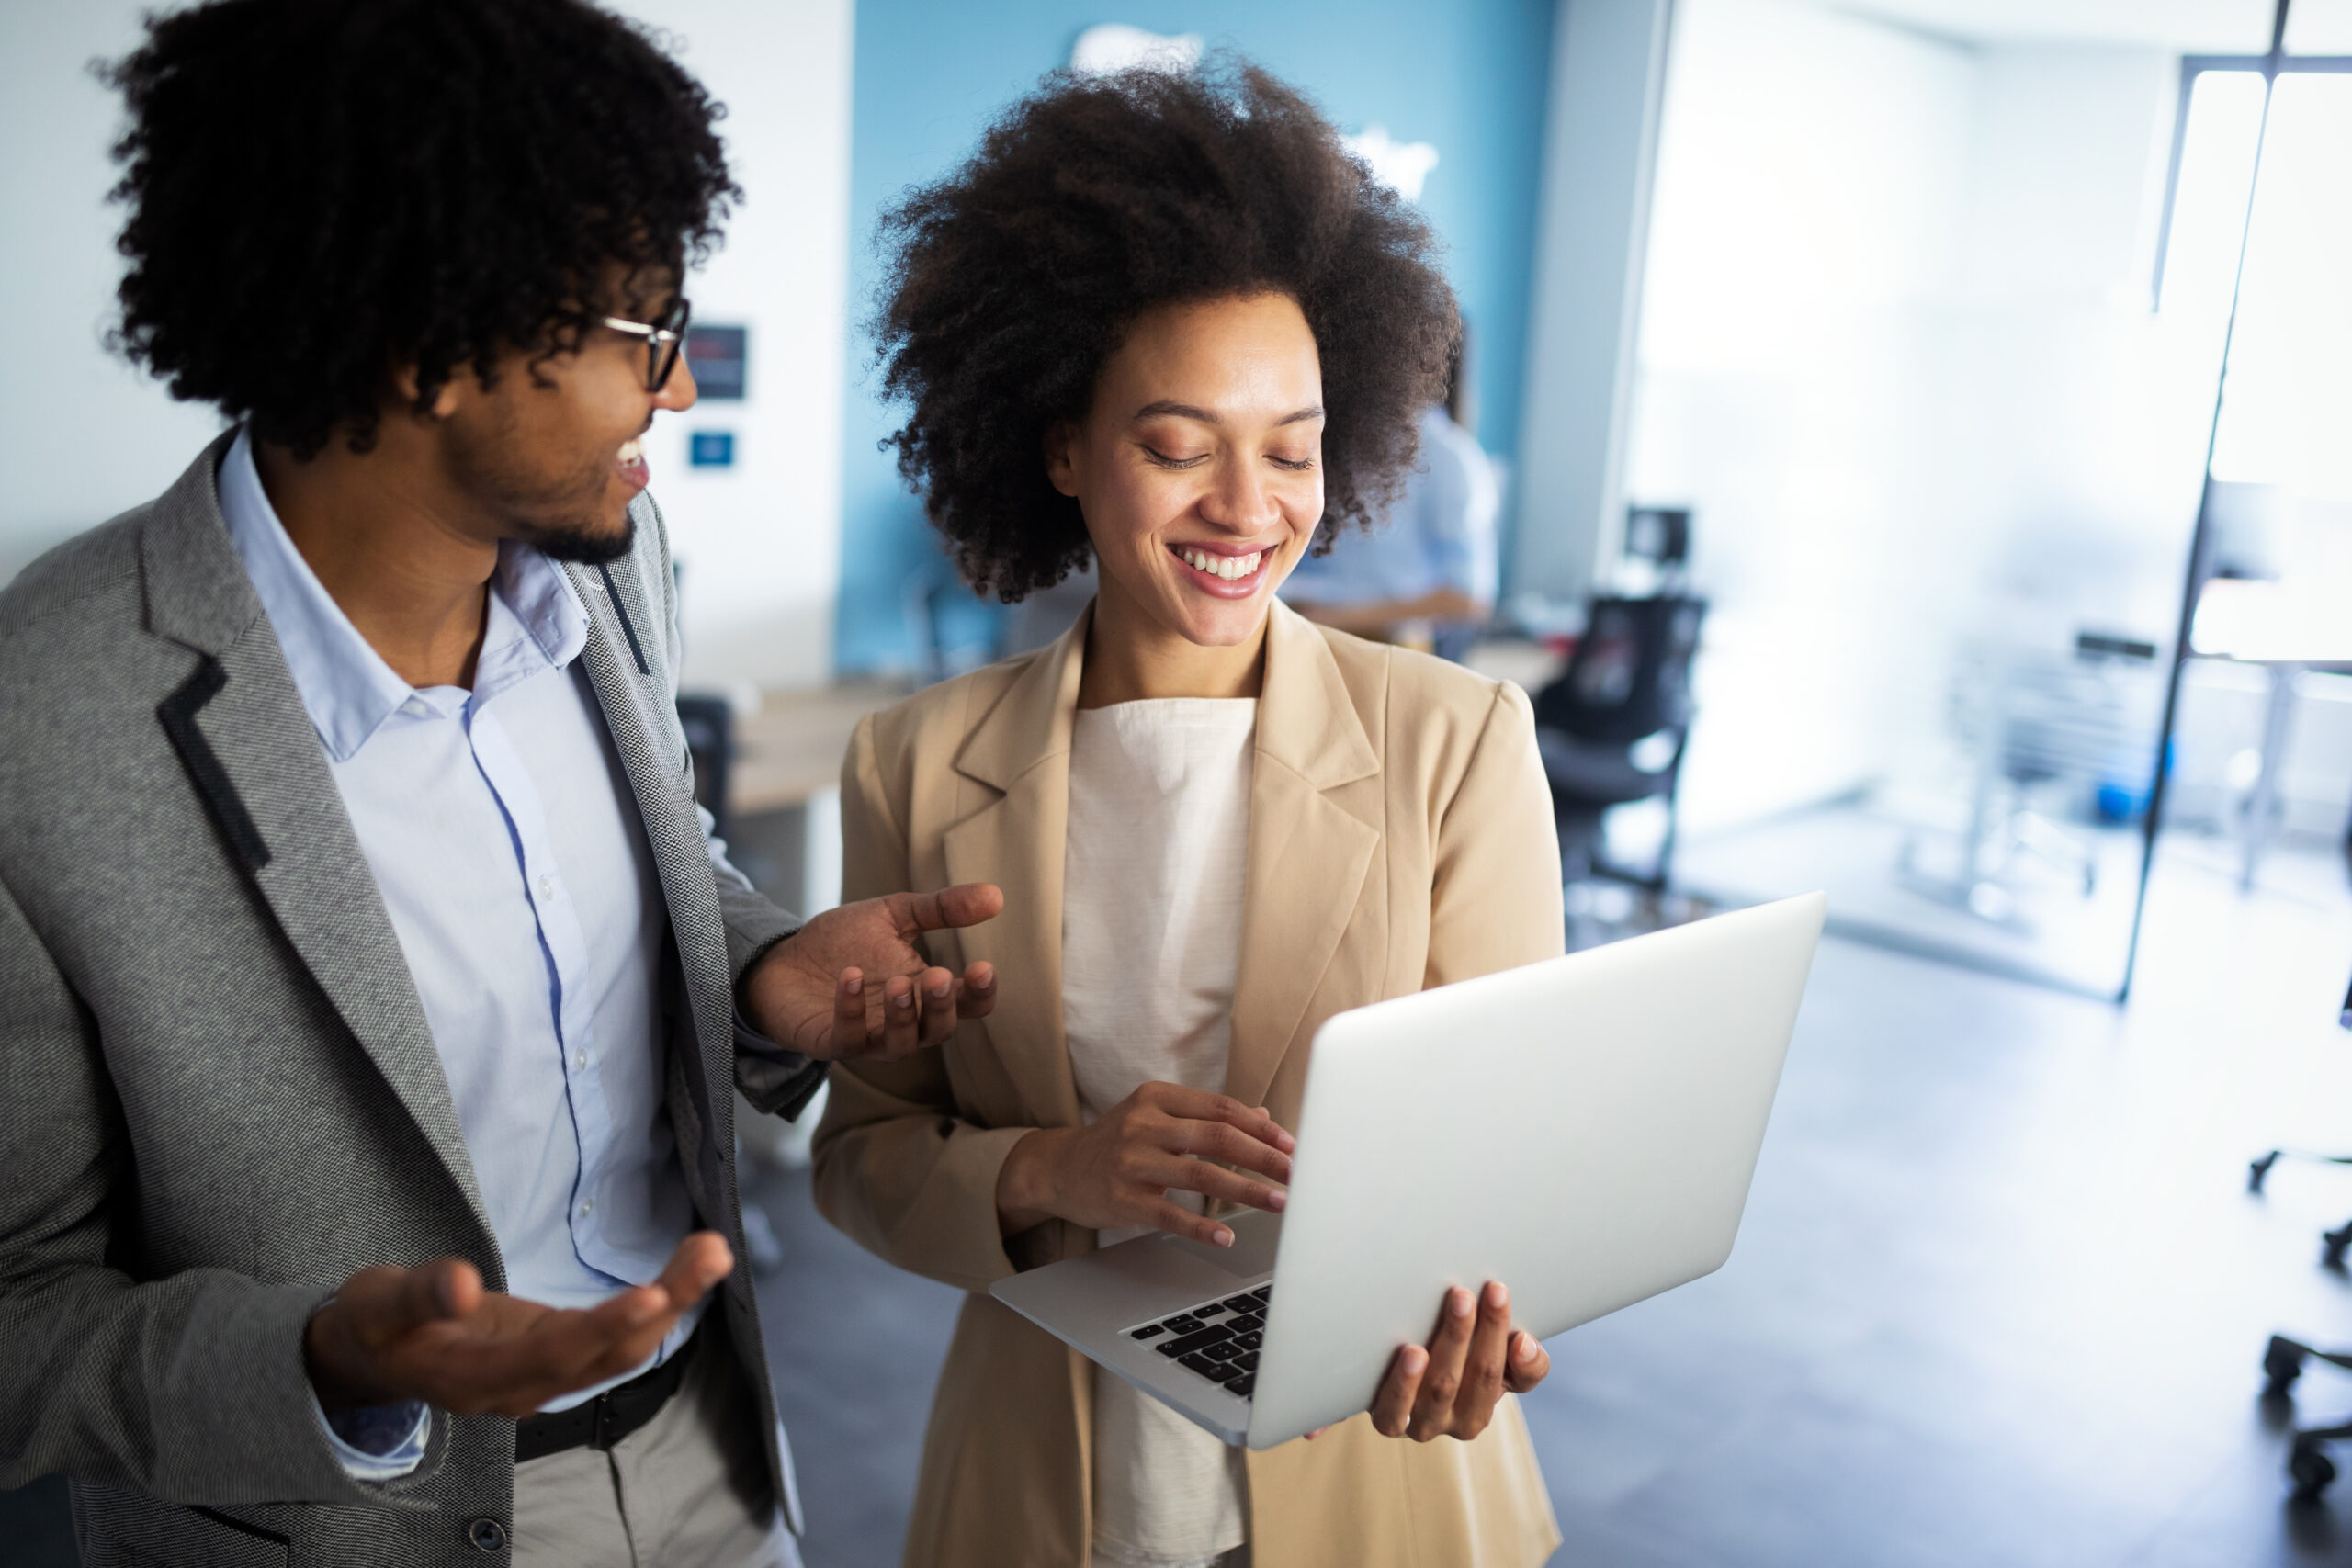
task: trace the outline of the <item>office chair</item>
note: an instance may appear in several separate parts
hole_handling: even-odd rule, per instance
[[[2339,1472],[2322,1445],[2352,1438],[2352,1422],[2324,1427],[2300,1428],[2293,1431],[2287,1472],[2294,1484],[2291,1499],[2299,1503],[2315,1502]],[[2323,1351],[2275,1334],[2269,1340],[2264,1359],[2266,1383],[2263,1397],[2267,1400],[2287,1400],[2307,1360],[2313,1359],[2352,1371],[2352,1352]]]
[[[2338,1474],[2337,1467],[2323,1448],[2325,1443],[2352,1439],[2352,1421],[2322,1427],[2297,1428],[2292,1434],[2288,1464],[2294,1503],[2314,1503]],[[2263,1396],[2266,1401],[2287,1401],[2307,1361],[2315,1359],[2352,1371],[2352,1350],[2325,1351],[2275,1334],[2268,1341],[2263,1360],[2266,1381]],[[2352,1165],[2352,1156],[2310,1155],[2274,1149],[2250,1163],[2248,1190],[2260,1195],[2270,1170],[2281,1157],[2293,1157],[2331,1164]],[[2352,1247],[2352,1219],[2337,1230],[2323,1233],[2323,1266],[2342,1271],[2347,1247]],[[2338,1021],[2352,1030],[2352,992],[2347,993]]]
[[[1533,701],[1539,749],[1554,800],[1565,883],[1599,875],[1663,892],[1668,884],[1676,826],[1675,801],[1692,711],[1690,668],[1706,608],[1705,601],[1676,592],[1647,598],[1597,597],[1591,604],[1586,629],[1562,675],[1538,693]],[[1645,874],[1610,865],[1602,855],[1602,818],[1611,807],[1654,798],[1664,800],[1668,827],[1652,870]]]
[[[2352,1166],[2352,1156],[2324,1156],[2274,1148],[2249,1164],[2248,1192],[2254,1195],[2262,1195],[2268,1172],[2283,1157],[2329,1164]],[[2352,1250],[2352,1219],[2336,1229],[2320,1233],[2323,1243],[2322,1262],[2324,1267],[2340,1271],[2345,1269],[2347,1250]]]

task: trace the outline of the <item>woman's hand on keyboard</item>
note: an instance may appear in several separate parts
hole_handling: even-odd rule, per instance
[[[1286,1200],[1278,1183],[1287,1183],[1295,1140],[1264,1111],[1227,1096],[1161,1082],[1145,1083],[1095,1122],[1081,1128],[1036,1129],[1017,1143],[1000,1171],[996,1202],[1004,1234],[1013,1235],[1052,1217],[1099,1230],[1144,1224],[1213,1245],[1230,1246],[1229,1229],[1170,1199],[1174,1190],[1278,1213]]]

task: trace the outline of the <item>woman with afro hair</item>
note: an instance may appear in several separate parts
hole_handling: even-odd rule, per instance
[[[924,691],[860,727],[844,766],[845,897],[994,881],[1007,897],[998,919],[931,939],[936,964],[991,962],[1007,976],[996,1011],[931,1053],[839,1066],[817,1145],[817,1198],[827,1217],[881,1258],[968,1292],[933,1408],[905,1559],[910,1566],[1369,1568],[1540,1564],[1560,1540],[1516,1400],[1549,1371],[1542,1347],[1512,1325],[1502,1282],[1432,1303],[1431,1339],[1399,1350],[1370,1413],[1262,1453],[1229,1448],[990,1299],[991,1280],[1155,1229],[1230,1246],[1224,1213],[1281,1207],[1311,1038],[1335,1011],[1557,954],[1564,945],[1551,807],[1522,693],[1433,659],[1312,626],[1274,594],[1301,556],[1379,513],[1414,461],[1417,415],[1437,396],[1460,326],[1428,229],[1297,93],[1253,68],[1052,79],[994,124],[973,160],[885,220],[891,266],[879,328],[887,389],[912,407],[896,447],[968,581],[1012,602],[1092,561],[1098,596],[1057,643]],[[913,998],[864,995],[854,974],[838,999],[844,1015]]]

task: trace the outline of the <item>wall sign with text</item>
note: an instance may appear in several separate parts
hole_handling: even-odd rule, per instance
[[[747,394],[748,328],[744,326],[697,322],[690,326],[684,350],[689,367],[697,384],[699,398],[707,400],[742,400]]]

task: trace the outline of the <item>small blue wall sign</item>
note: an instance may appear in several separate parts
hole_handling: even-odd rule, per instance
[[[734,435],[731,432],[698,431],[691,434],[689,457],[691,466],[695,468],[731,468],[735,462]]]

